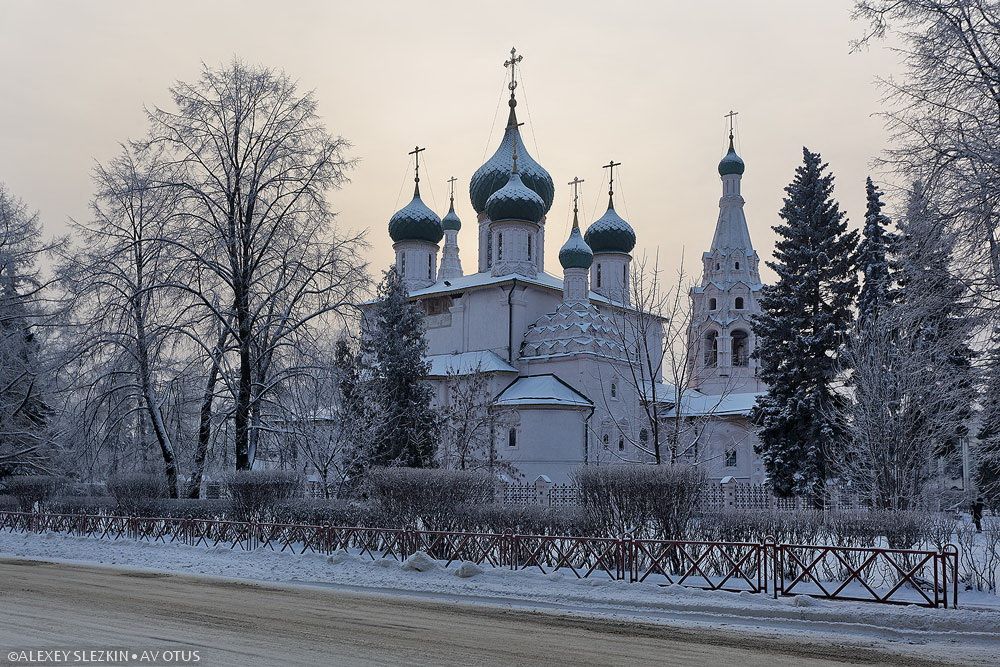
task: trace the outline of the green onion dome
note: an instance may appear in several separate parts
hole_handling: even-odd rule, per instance
[[[611,202],[609,202],[609,206],[605,214],[591,225],[586,232],[584,239],[594,253],[609,252],[630,253],[636,242],[635,232],[629,224],[617,214]]]
[[[730,140],[728,152],[719,163],[718,169],[720,176],[724,176],[734,174],[742,175],[745,170],[745,164],[735,151],[734,148],[732,135],[730,135]]]
[[[422,201],[417,189],[411,202],[394,214],[389,220],[389,232],[391,239],[395,242],[414,240],[437,243],[443,238],[442,220],[429,208]]]
[[[529,155],[521,137],[512,104],[508,125],[500,145],[491,158],[479,168],[471,178],[469,188],[472,205],[477,213],[484,213],[489,197],[507,184],[513,165],[513,155],[516,146],[518,161],[518,168],[523,184],[540,196],[544,203],[543,215],[550,209],[554,196],[554,184],[550,174]]]
[[[454,209],[454,203],[452,199],[448,213],[441,219],[441,225],[443,230],[452,230],[457,231],[461,229],[461,221]]]
[[[491,221],[512,220],[525,221],[539,224],[547,209],[542,197],[524,183],[519,172],[508,173],[508,179],[505,185],[493,193],[486,202],[485,211]]]
[[[564,269],[576,268],[583,269],[589,269],[593,261],[593,252],[582,236],[576,217],[574,223],[570,236],[560,250],[558,256],[560,263]]]

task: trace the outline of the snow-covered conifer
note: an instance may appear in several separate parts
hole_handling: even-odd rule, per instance
[[[888,258],[889,250],[893,242],[894,236],[888,228],[891,223],[890,218],[883,213],[882,193],[869,177],[866,182],[867,207],[861,242],[858,247],[858,258],[857,262],[862,278],[858,301],[858,323],[863,326],[865,321],[877,316],[888,301],[891,282],[890,266]]]
[[[406,289],[395,268],[389,268],[378,289],[377,299],[364,325],[360,352],[370,398],[375,405],[382,425],[375,437],[372,449],[372,465],[398,465],[412,467],[433,467],[439,427],[438,415],[431,405],[433,389],[425,380],[430,368],[426,360],[427,343],[424,334],[423,313],[419,306],[409,302]]]
[[[851,307],[858,288],[854,261],[858,240],[856,231],[848,231],[845,216],[832,196],[834,179],[818,154],[803,148],[804,161],[785,190],[787,195],[779,215],[784,221],[773,228],[778,234],[774,261],[768,264],[779,276],[777,283],[764,289],[760,302],[763,313],[754,323],[762,379],[770,388],[757,402],[761,441],[758,449],[775,492],[781,495],[803,494],[818,499],[828,476],[828,459],[845,444],[846,430],[837,414],[844,399],[834,389],[838,368],[838,356],[853,319]]]

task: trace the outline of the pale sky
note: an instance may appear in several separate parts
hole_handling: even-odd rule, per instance
[[[425,201],[441,215],[447,210],[447,177],[458,177],[457,210],[464,223],[459,244],[467,273],[476,270],[475,216],[467,195],[469,177],[497,147],[506,113],[503,62],[513,44],[524,57],[518,110],[529,152],[554,176],[556,196],[547,227],[547,270],[561,275],[556,253],[568,233],[572,205],[568,180],[583,177],[582,224],[590,224],[606,207],[605,162],[620,161],[618,209],[637,231],[636,255],[660,253],[661,265],[673,269],[685,251],[689,271],[700,272],[700,253],[709,247],[718,210],[720,183],[716,168],[726,145],[725,112],[738,110],[737,148],[747,165],[743,188],[751,234],[763,260],[770,259],[778,208],[805,145],[821,152],[837,176],[836,195],[856,227],[863,220],[865,176],[885,141],[874,77],[893,73],[896,58],[883,47],[859,54],[849,54],[849,44],[864,28],[850,20],[851,3],[845,0],[786,0],[615,2],[583,0],[512,3],[437,2],[231,1],[173,0],[169,2],[0,0],[0,61],[4,78],[0,103],[0,181],[40,213],[47,232],[63,232],[70,217],[86,219],[93,163],[111,158],[123,140],[140,136],[145,128],[143,106],[169,104],[167,89],[176,80],[196,80],[202,61],[216,66],[237,57],[287,71],[305,89],[314,90],[328,129],[351,140],[360,163],[347,186],[330,196],[342,226],[369,230],[370,260],[380,269],[392,261],[387,219],[409,199],[413,181],[407,152],[416,144],[428,147],[421,183]]]

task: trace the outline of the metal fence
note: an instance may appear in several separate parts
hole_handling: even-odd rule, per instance
[[[277,552],[334,554],[344,552],[372,560],[389,558],[400,561],[421,550],[447,567],[462,561],[511,570],[566,571],[578,577],[604,577],[615,580],[685,586],[702,589],[782,595],[805,595],[830,599],[943,607],[958,606],[958,549],[950,544],[939,551],[839,547],[795,544],[681,541],[617,538],[432,531],[300,524],[258,523],[204,519],[129,517],[105,515],[0,512],[0,532],[54,532],[112,540],[121,539],[211,547],[223,546],[244,552],[264,548]]]

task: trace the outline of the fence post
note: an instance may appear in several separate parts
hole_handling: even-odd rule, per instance
[[[727,476],[722,479],[720,483],[723,491],[723,504],[725,508],[734,509],[735,505],[736,479],[732,476]]]
[[[535,494],[535,504],[542,505],[551,505],[551,491],[553,484],[550,478],[544,475],[539,475],[534,482]]]

